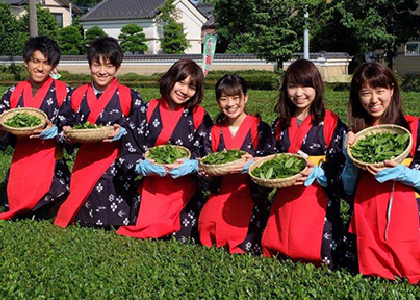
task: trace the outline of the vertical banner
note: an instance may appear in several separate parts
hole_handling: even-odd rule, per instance
[[[217,39],[217,34],[210,33],[206,33],[204,37],[203,54],[202,68],[205,76],[209,73],[210,67],[213,61],[214,56],[216,47]]]

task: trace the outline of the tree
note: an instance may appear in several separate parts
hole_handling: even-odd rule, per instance
[[[79,30],[76,26],[68,26],[61,29],[60,28],[58,42],[61,50],[61,54],[66,55],[77,55],[81,54],[83,47],[83,38]]]
[[[264,59],[280,63],[287,60],[291,57],[293,52],[302,50],[302,44],[303,29],[305,25],[303,15],[303,7],[308,6],[309,8],[316,7],[323,1],[319,0],[251,0],[247,1],[235,0],[216,0],[214,7],[214,14],[217,25],[218,36],[222,46],[227,52],[251,52]]]
[[[122,27],[120,35],[118,37],[122,39],[121,46],[124,52],[128,51],[133,53],[138,52],[142,54],[149,48],[146,44],[146,40],[145,35],[142,28],[136,24],[128,24]]]
[[[176,9],[171,0],[165,0],[165,4],[158,8],[158,10],[160,13],[159,19],[162,24],[163,22],[163,39],[161,43],[161,48],[165,53],[174,54],[180,54],[185,52],[185,51],[190,45],[186,37],[183,23],[178,23],[177,21],[179,18]]]
[[[341,0],[337,0],[332,3],[334,9],[338,11],[341,15],[341,24],[352,31],[351,37],[358,46],[358,51],[364,53],[368,51],[381,50],[384,52],[389,67],[393,67],[393,60],[396,56],[398,47],[406,42],[411,38],[420,38],[420,16],[415,14],[418,5],[416,0],[358,0],[357,3]]]
[[[39,36],[46,36],[52,39],[56,40],[58,36],[59,26],[57,21],[54,16],[50,13],[48,9],[43,9],[41,4],[39,2],[37,5],[37,12],[38,32]],[[20,25],[21,25],[21,29],[29,39],[29,31],[30,33],[29,24],[29,6],[25,7],[26,12],[23,16],[19,21]]]
[[[22,46],[24,42],[25,38],[21,33],[19,28],[19,24],[16,19],[12,12],[12,8],[10,4],[6,3],[0,3],[0,55],[14,55],[21,54],[22,50]]]
[[[89,47],[91,43],[97,39],[101,38],[108,37],[107,33],[104,31],[98,26],[93,26],[86,31],[86,36],[84,42],[85,47]]]

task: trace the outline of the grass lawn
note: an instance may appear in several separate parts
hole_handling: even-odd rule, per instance
[[[420,287],[410,286],[404,279],[394,282],[351,275],[345,271],[332,271],[325,268],[317,268],[313,265],[246,255],[230,255],[223,250],[207,249],[197,245],[182,245],[175,241],[159,241],[141,240],[118,236],[113,231],[109,231],[71,226],[64,230],[52,225],[50,221],[21,220],[12,222],[0,221],[1,256],[2,266],[0,270],[0,299],[7,299],[146,299],[350,299],[420,299]],[[277,96],[276,91],[249,91],[249,113],[261,113],[265,122],[271,124],[275,117],[273,110]],[[326,106],[341,116],[345,120],[348,93],[327,91],[325,97]],[[420,116],[418,106],[420,93],[403,93],[405,113]],[[218,111],[213,91],[206,91],[203,105],[214,118]],[[0,152],[0,180],[1,184],[10,163],[11,153]],[[155,89],[139,90],[145,100],[159,97],[159,92]],[[7,89],[0,86],[0,94]],[[3,184],[0,191],[4,195]]]

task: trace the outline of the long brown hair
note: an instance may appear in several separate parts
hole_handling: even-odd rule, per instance
[[[388,67],[375,62],[374,63],[364,64],[360,66],[355,70],[350,87],[350,93],[348,105],[348,115],[349,125],[353,132],[357,132],[373,125],[372,118],[362,105],[360,97],[362,89],[368,87],[375,88],[383,88],[393,90],[393,94],[389,105],[380,118],[381,123],[386,124],[396,124],[409,129],[409,125],[405,119],[402,108],[402,104],[398,82],[395,73]]]
[[[316,96],[309,109],[309,115],[310,113],[313,125],[317,125],[325,118],[325,110],[323,100],[324,86],[321,75],[315,65],[311,62],[304,59],[298,59],[290,65],[285,74],[283,82],[280,91],[280,95],[275,107],[275,111],[279,116],[279,124],[281,129],[283,130],[289,127],[291,122],[291,118],[293,117],[296,110],[295,104],[289,99],[287,90],[289,84],[302,84],[306,87],[310,87],[314,88],[316,92]]]
[[[183,80],[190,76],[190,84],[194,85],[196,90],[194,95],[185,105],[187,108],[192,107],[197,104],[201,103],[204,93],[204,78],[202,69],[193,61],[190,59],[180,59],[179,61],[172,65],[170,69],[159,79],[159,83],[160,91],[161,95],[168,99],[171,92],[174,87],[175,83]]]

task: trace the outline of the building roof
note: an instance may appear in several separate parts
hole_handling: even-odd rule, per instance
[[[203,27],[213,27],[215,26],[215,22],[214,17],[212,13],[213,7],[213,5],[209,3],[197,3],[196,6],[199,11],[208,19],[203,25]]]
[[[5,2],[10,4],[13,6],[20,6],[29,4],[29,0],[0,0],[0,2]],[[72,7],[72,11],[73,13],[77,13],[79,14],[83,12],[80,8],[73,4]],[[67,7],[69,7],[70,1],[64,0],[57,0],[57,1],[62,3]],[[48,5],[44,5],[42,6],[48,7]]]
[[[91,9],[91,11],[85,15],[79,20],[82,22],[94,21],[107,20],[119,20],[142,19],[149,19],[153,18],[158,14],[157,9],[159,6],[163,4],[165,0],[103,0]]]

